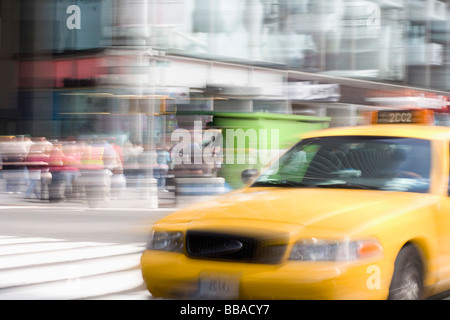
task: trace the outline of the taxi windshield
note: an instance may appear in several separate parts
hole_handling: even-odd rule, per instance
[[[261,174],[251,187],[279,186],[290,187],[343,188],[412,192],[425,193],[429,191],[429,181],[431,165],[431,143],[427,140],[397,137],[347,136],[339,136],[337,137],[321,137],[302,140]]]

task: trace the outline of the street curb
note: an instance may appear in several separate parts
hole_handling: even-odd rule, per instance
[[[118,199],[112,199],[100,202],[96,208],[101,209],[138,209],[157,210],[161,209],[176,210],[184,208],[199,202],[210,200],[218,196],[216,195],[175,196],[171,199],[163,198],[159,198],[157,207],[154,207],[151,199],[143,199],[133,194],[131,197],[130,194],[124,194]],[[42,201],[37,199],[25,199],[22,194],[12,194],[0,193],[0,207],[33,207],[40,206],[47,207],[51,206],[56,208],[59,207],[72,207],[89,208],[87,201],[80,199],[71,199],[55,202],[50,202],[46,200]]]

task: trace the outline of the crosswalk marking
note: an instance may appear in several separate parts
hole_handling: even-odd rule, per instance
[[[6,256],[0,257],[0,269],[14,268],[28,266],[43,264],[63,262],[73,261],[85,259],[91,259],[110,256],[113,255],[120,255],[132,253],[142,252],[143,248],[125,245],[116,245],[114,246],[91,247],[85,248],[72,249],[55,252],[46,252],[22,254],[19,256]]]
[[[141,255],[145,247],[145,243],[120,244],[96,242],[76,242],[49,238],[0,236],[0,300],[9,300],[48,299],[55,300],[64,299],[121,299],[148,299],[152,296],[145,290],[139,265]]]
[[[0,246],[0,256],[7,255],[15,254],[30,253],[46,251],[51,251],[68,249],[72,249],[84,247],[99,246],[109,245],[109,243],[87,242],[51,242],[49,243],[39,243],[23,244],[19,244],[4,246]]]
[[[7,237],[9,238],[0,239],[0,245],[18,244],[29,243],[33,243],[45,241],[46,242],[57,242],[62,240],[57,239],[37,238],[38,237],[27,238],[23,238]]]
[[[0,273],[0,290],[8,287],[33,284],[41,282],[46,282],[71,279],[118,271],[135,268],[139,262],[140,254],[134,254],[123,257],[110,257],[97,260],[78,261],[55,265],[34,267],[30,271],[28,268],[22,269],[23,268],[8,270]]]
[[[148,300],[151,296],[147,289],[136,289],[126,295],[114,294],[103,296],[102,296],[91,298],[91,300]]]
[[[142,284],[142,277],[139,270],[130,270],[106,274],[102,274],[95,277],[89,277],[78,279],[71,279],[34,285],[3,290],[0,291],[0,299],[17,300],[65,300],[84,299],[116,292],[130,290],[139,286]]]

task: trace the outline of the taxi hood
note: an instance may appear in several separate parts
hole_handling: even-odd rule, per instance
[[[222,220],[230,220],[278,222],[294,224],[298,224],[307,227],[329,228],[349,231],[355,228],[380,223],[384,220],[409,211],[418,210],[431,206],[437,201],[436,196],[429,194],[423,194],[400,192],[365,190],[333,189],[273,188],[248,188],[223,195],[206,202],[199,203],[174,213],[161,220],[160,222],[189,222],[193,223],[205,220],[217,220],[217,224]]]

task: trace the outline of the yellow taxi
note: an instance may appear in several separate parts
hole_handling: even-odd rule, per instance
[[[328,129],[308,134],[262,173],[246,188],[220,196],[211,201],[197,204],[167,216],[154,225],[146,249],[141,258],[141,266],[144,281],[152,296],[171,298],[216,299],[417,299],[426,298],[448,289],[450,282],[450,223],[449,162],[450,128],[411,123],[418,119],[428,121],[430,114],[417,111],[379,112],[376,118],[380,124],[345,128]]]

